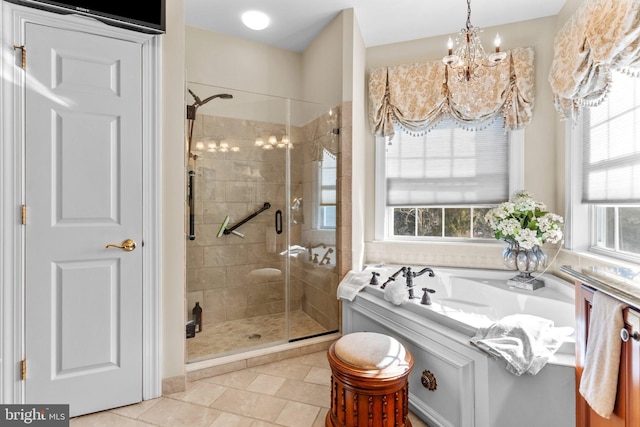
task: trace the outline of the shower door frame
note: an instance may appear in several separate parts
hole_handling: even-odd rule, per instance
[[[335,107],[316,103],[271,95],[249,92],[238,89],[188,81],[186,89],[192,89],[202,98],[218,92],[232,93],[234,100],[202,106],[194,120],[198,120],[191,145],[195,147],[198,141],[202,141],[201,147],[207,146],[207,140],[225,139],[233,146],[240,146],[240,151],[258,149],[254,144],[255,134],[250,137],[249,133],[256,130],[259,137],[274,133],[280,138],[282,132],[289,136],[292,142],[300,143],[292,153],[289,149],[275,148],[283,151],[285,168],[284,185],[284,196],[277,190],[274,200],[269,200],[275,209],[282,209],[283,227],[285,238],[277,243],[276,253],[282,253],[279,260],[271,259],[248,261],[246,269],[250,270],[249,264],[257,264],[254,268],[275,267],[283,270],[284,276],[283,280],[285,288],[283,289],[285,330],[280,336],[266,339],[264,343],[249,342],[239,348],[228,346],[221,346],[200,351],[189,348],[197,343],[190,344],[187,338],[187,363],[195,369],[194,365],[207,366],[212,360],[229,357],[236,357],[243,353],[272,348],[278,346],[333,333],[339,330],[339,324],[336,329],[329,328],[320,322],[326,331],[318,332],[314,331],[307,334],[294,331],[295,323],[292,324],[292,310],[299,309],[305,312],[303,299],[297,303],[295,299],[305,286],[292,276],[295,263],[298,269],[300,260],[294,261],[288,253],[286,257],[282,251],[291,248],[292,243],[308,246],[305,239],[314,238],[318,231],[313,228],[310,214],[305,222],[311,228],[302,228],[299,237],[293,228],[291,202],[294,196],[309,196],[307,186],[314,184],[316,178],[306,177],[310,172],[305,168],[313,167],[308,159],[309,151],[302,156],[303,150],[312,150],[311,144],[316,144],[318,139],[331,134],[331,138],[338,138],[339,132],[335,127],[318,132],[313,126],[307,129],[307,125],[319,120],[326,114],[329,119]],[[188,315],[196,301],[209,300],[205,307],[209,312],[203,328],[213,328],[215,324],[245,317],[236,317],[221,313],[216,305],[226,295],[214,293],[230,287],[226,281],[224,286],[211,286],[211,279],[204,276],[205,272],[194,272],[193,276],[195,281],[187,283],[187,303]],[[225,204],[245,203],[249,205],[247,215],[258,208],[266,199],[259,199],[255,196],[249,200],[240,198],[233,200],[209,198],[208,192],[205,200],[195,200],[195,205],[206,203],[210,205],[217,203],[225,205],[222,211],[210,206],[206,210],[201,206],[195,210],[195,217],[202,216],[197,221],[198,227],[205,227],[194,234],[196,242],[202,233],[218,230],[221,223],[216,221],[219,216],[221,222],[233,208]],[[207,164],[208,155],[200,148],[195,154],[194,165],[190,159],[185,166],[185,175],[192,169],[196,170],[195,176],[199,178],[200,182],[195,182],[195,198],[202,197],[200,187],[204,188],[209,184],[201,180],[207,175],[209,180],[232,181],[244,181],[228,176],[221,178],[206,170],[222,167],[214,163]],[[249,100],[253,102],[252,96],[257,96],[256,102],[270,101],[283,102],[275,107],[281,116],[274,110],[267,116],[261,116],[262,110],[253,110],[259,113],[245,115],[242,109],[247,105],[254,105],[242,98],[244,94],[249,95]],[[190,269],[219,268],[233,268],[236,264],[227,264],[220,261],[204,260],[187,268],[187,278],[191,275]],[[239,162],[270,162],[269,157],[248,155],[235,160]],[[210,158],[215,161],[233,161],[233,153],[226,152],[224,158],[215,153]],[[200,249],[198,244],[187,241],[188,249],[194,250],[194,260],[204,256],[197,253]],[[243,219],[237,212],[225,228],[229,229]],[[238,132],[234,120],[244,120],[242,131]],[[312,196],[306,199],[308,209],[311,209]],[[337,240],[337,226],[333,231],[332,241]],[[231,133],[217,130],[226,128],[237,130]],[[335,126],[340,127],[338,116],[334,116]],[[192,99],[185,89],[187,104]],[[235,240],[239,238],[230,235],[222,238]],[[210,243],[203,243],[205,254]],[[220,320],[214,321],[209,320],[215,315]],[[237,102],[241,109],[237,110],[233,102]],[[188,206],[185,211],[185,216],[189,217]],[[270,314],[262,311],[259,307],[257,313]],[[279,181],[268,181],[277,186]],[[195,339],[206,337],[196,334]],[[250,167],[254,168],[259,166],[249,163]],[[339,323],[339,311],[335,321]],[[294,163],[294,159],[298,159],[300,164]],[[272,227],[272,219],[267,224]],[[298,256],[307,256],[306,252]],[[249,234],[256,231],[249,229]],[[191,257],[187,253],[187,261]],[[294,174],[299,174],[298,180]],[[306,106],[312,108],[307,111]],[[231,120],[227,124],[224,120]],[[239,241],[234,243],[243,244]]]

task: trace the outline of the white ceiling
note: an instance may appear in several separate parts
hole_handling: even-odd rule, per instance
[[[368,47],[440,35],[456,33],[465,26],[467,15],[467,4],[465,0],[185,0],[185,24],[256,41],[301,53],[327,24],[339,14],[341,10],[353,8],[367,48]],[[566,0],[474,0],[471,4],[471,24],[481,28],[556,15],[564,4]],[[259,10],[271,16],[271,26],[261,31],[250,30],[242,24],[240,16],[246,10]]]

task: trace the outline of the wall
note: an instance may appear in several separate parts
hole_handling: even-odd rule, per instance
[[[330,105],[339,105],[342,100],[342,50],[338,47],[342,46],[342,26],[345,18],[341,14],[326,26],[324,30],[317,36],[302,54],[303,100]]]
[[[294,99],[303,99],[302,86],[302,59],[301,54],[263,44],[193,27],[186,26],[185,55],[186,81],[191,82]]]
[[[166,0],[166,34],[162,36],[162,142],[162,171],[161,194],[162,199],[161,226],[161,262],[162,314],[161,334],[162,338],[162,366],[163,392],[183,390],[185,386],[184,377],[184,339],[185,333],[184,324],[185,298],[184,278],[185,252],[184,208],[186,201],[184,187],[185,182],[184,165],[184,103],[180,101],[184,98],[184,7],[183,0]]]
[[[196,172],[194,183],[195,207],[195,240],[187,241],[187,319],[196,301],[200,303],[205,327],[213,323],[284,312],[286,305],[284,276],[264,278],[249,273],[266,267],[284,271],[283,258],[278,254],[286,249],[286,234],[277,235],[274,226],[274,213],[278,210],[286,212],[285,199],[286,195],[285,172],[286,152],[282,149],[265,150],[253,145],[257,134],[277,134],[286,125],[197,114],[194,128],[194,143],[206,136],[223,135],[231,147],[239,147],[239,152],[202,153],[190,169]],[[264,206],[265,201],[270,203],[270,208],[237,229],[245,238],[233,234],[216,237],[225,217],[229,216],[229,228]],[[293,149],[291,153],[292,166],[291,181],[301,186],[302,175],[301,166],[302,150]],[[291,129],[291,141],[300,141],[299,130]],[[299,298],[291,309],[299,308]]]
[[[350,233],[351,258],[345,262],[352,269],[356,269],[364,263],[365,243],[365,221],[354,221],[355,218],[363,218],[366,210],[365,185],[367,178],[366,173],[366,152],[368,127],[366,123],[366,91],[365,84],[366,50],[363,38],[359,28],[356,16],[350,14],[350,19],[345,23],[344,38],[343,44],[344,48],[345,66],[343,72],[343,94],[345,105],[343,112],[344,121],[350,128],[344,133],[351,137],[343,139],[343,151],[341,159],[345,166],[340,175],[345,187],[349,188],[349,194],[344,194],[342,200],[343,222],[341,226],[344,230],[343,234]]]
[[[553,106],[551,90],[547,80],[553,54],[553,39],[556,32],[556,17],[550,17],[513,24],[484,28],[485,45],[497,31],[503,40],[503,50],[524,46],[532,46],[535,51],[535,71],[536,97],[532,121],[525,131],[525,188],[546,204],[551,211],[563,214],[565,205],[558,203],[558,191],[562,189],[564,180],[558,173],[556,134],[557,115]],[[369,262],[390,262],[439,265],[502,268],[500,255],[504,246],[499,241],[492,245],[441,243],[386,243],[374,241],[374,136],[368,130],[365,142],[365,212],[363,217],[354,217],[352,221],[365,221],[365,260]],[[449,35],[367,48],[366,70],[378,67],[441,59],[446,52],[446,42]],[[552,255],[555,251],[555,247],[545,249]]]

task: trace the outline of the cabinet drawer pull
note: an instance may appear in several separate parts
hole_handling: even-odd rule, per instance
[[[630,338],[632,338],[636,341],[640,341],[640,334],[637,332],[633,332],[633,334],[629,333],[626,328],[622,328],[620,332],[620,336],[623,342],[628,342]]]
[[[421,382],[424,387],[431,391],[435,391],[437,388],[437,383],[435,375],[428,370],[424,370],[421,377]]]

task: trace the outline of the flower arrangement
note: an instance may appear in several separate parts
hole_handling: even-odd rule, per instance
[[[515,244],[524,249],[531,249],[544,243],[557,243],[562,239],[564,219],[556,214],[547,212],[547,207],[542,203],[537,201],[527,192],[523,190],[517,192],[506,202],[487,212],[485,218],[490,226],[494,230],[496,239],[502,239]]]

